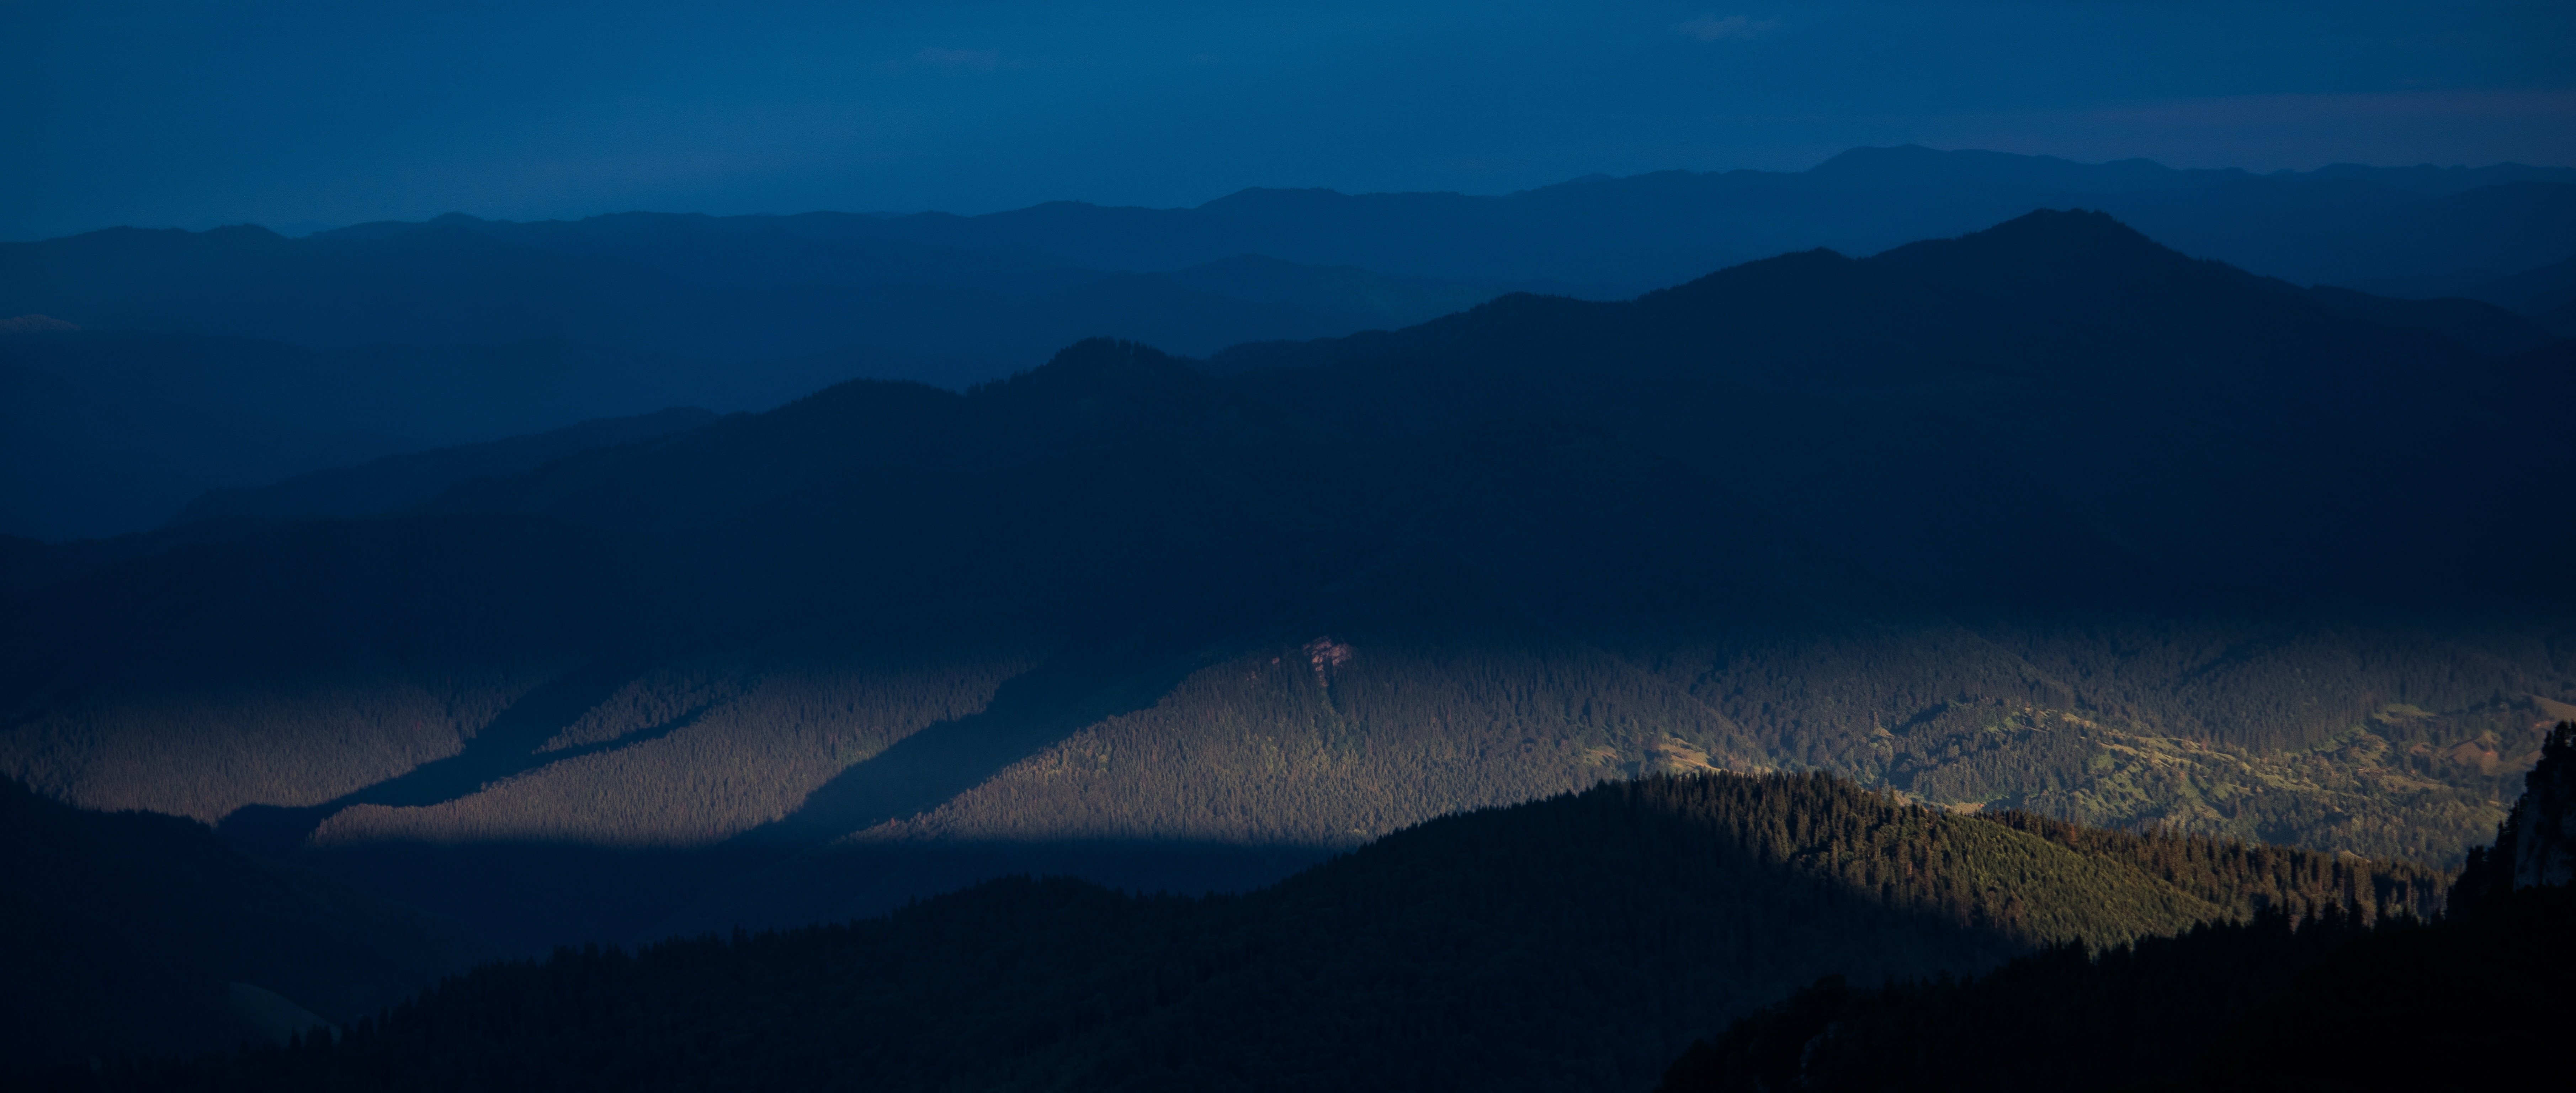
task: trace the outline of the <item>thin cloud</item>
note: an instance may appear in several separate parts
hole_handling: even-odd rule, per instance
[[[1676,25],[1674,29],[1679,33],[1702,42],[1713,42],[1729,39],[1744,39],[1759,36],[1779,24],[1777,19],[1754,20],[1747,16],[1739,15],[1721,17],[1711,14],[1692,18]]]

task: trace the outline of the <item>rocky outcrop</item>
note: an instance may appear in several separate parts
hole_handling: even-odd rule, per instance
[[[2545,741],[2538,764],[2526,776],[2526,790],[2498,831],[2494,846],[2472,848],[2445,901],[2450,913],[2461,913],[2513,889],[2569,885],[2576,880],[2576,722],[2561,721]]]
[[[2560,722],[2550,734],[2538,765],[2526,777],[2526,790],[2506,825],[2512,841],[2509,848],[2500,837],[2496,855],[2512,864],[2511,887],[2564,886],[2576,881],[2576,722]]]

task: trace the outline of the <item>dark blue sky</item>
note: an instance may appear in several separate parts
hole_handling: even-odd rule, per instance
[[[290,230],[457,210],[518,220],[616,211],[993,210],[1058,199],[1187,206],[1251,185],[1504,192],[1593,172],[1804,167],[1850,145],[1907,143],[2053,154],[2089,161],[2142,156],[2179,166],[2312,167],[2331,162],[2576,165],[2576,4],[2566,3],[1680,3],[909,3],[658,5],[650,3],[247,3],[0,0],[0,117],[9,149],[0,180],[0,238],[27,239],[120,224],[199,227],[248,220]]]

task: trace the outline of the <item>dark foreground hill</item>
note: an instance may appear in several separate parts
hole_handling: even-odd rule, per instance
[[[2445,877],[2420,868],[2184,838],[2150,838],[1949,815],[1901,804],[1829,777],[1712,775],[1624,782],[1517,807],[1446,818],[1404,831],[1257,893],[1196,899],[1123,896],[1073,881],[1002,880],[850,925],[664,943],[633,953],[595,947],[478,969],[330,1038],[224,1060],[66,1076],[102,1088],[325,1090],[557,1089],[1636,1089],[1698,1028],[1765,1002],[1826,971],[1864,979],[1978,969],[2038,945],[2115,943],[2255,913],[2377,917],[2431,914]]]
[[[2306,918],[2278,912],[2093,952],[2074,944],[2018,960],[1986,976],[1857,989],[1842,977],[1830,977],[1694,1046],[1664,1076],[1661,1093],[1811,1089],[1824,1093],[1898,1088],[1992,1092],[2128,1089],[2411,1090],[2438,1088],[2551,1088],[2565,1083],[2558,1051],[2568,987],[2576,982],[2576,891],[2564,883],[2576,835],[2565,823],[2576,803],[2576,724],[2560,724],[2511,820],[2461,877],[2439,922],[2393,916],[2371,923],[2331,912]]]
[[[12,781],[0,779],[0,869],[9,881],[0,899],[0,929],[9,939],[7,960],[0,962],[0,1058],[20,1062],[213,1051],[290,1035],[312,1021],[344,1021],[399,1000],[433,978],[496,953],[470,928],[306,875],[282,874],[252,861],[194,821],[141,813],[95,814],[44,800]]]
[[[2401,919],[2370,928],[2336,916],[2297,921],[2275,915],[2094,953],[2069,945],[1972,980],[1911,983],[1870,990],[1831,977],[1693,1047],[1658,1087],[1666,1093],[1775,1090],[2064,1091],[2154,1089],[2263,1090],[2415,1090],[2431,1088],[2555,1088],[2563,1084],[2554,1058],[2565,991],[2576,975],[2568,940],[2576,925],[2576,891],[2561,887],[2520,892],[2436,925]]]
[[[1858,260],[1818,251],[1752,263],[1625,303],[1514,296],[1413,329],[1182,360],[1131,343],[1084,342],[1045,367],[967,392],[853,382],[784,407],[461,487],[418,509],[109,552],[23,551],[0,642],[0,765],[48,795],[96,808],[146,808],[214,822],[237,845],[476,922],[509,947],[847,919],[1002,873],[1075,872],[1145,889],[1241,888],[1425,819],[1661,770],[1827,769],[1918,799],[2446,862],[2494,825],[2545,724],[2576,702],[2569,509],[2549,503],[2576,467],[2555,416],[2575,379],[2565,343],[2504,357],[2332,308],[2308,291],[2172,252],[2097,213],[2051,212]]]

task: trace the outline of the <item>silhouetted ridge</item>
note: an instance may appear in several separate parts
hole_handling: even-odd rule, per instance
[[[1501,1089],[1631,1089],[1650,1079],[1696,1020],[1744,1012],[1827,969],[1856,978],[1973,970],[2041,945],[2111,943],[2184,929],[2196,920],[2248,913],[2250,893],[2211,887],[2215,902],[2187,895],[2116,854],[2090,854],[1997,824],[1898,804],[1829,777],[1713,775],[1625,782],[1417,825],[1254,894],[1198,900],[1122,896],[1070,881],[1001,880],[850,925],[665,943],[637,951],[561,949],[548,961],[487,965],[355,1027],[343,1038],[194,1064],[107,1068],[94,1079],[106,1088],[319,1089],[390,1073],[425,1088],[663,1089],[801,1084],[872,1089],[1338,1089],[1425,1085]],[[2338,894],[2311,878],[2302,892],[2343,913]]]
[[[1048,364],[967,394],[874,380],[456,490],[401,516],[33,557],[0,632],[0,762],[49,794],[96,808],[147,807],[222,822],[267,852],[508,928],[515,945],[860,914],[1001,871],[1088,870],[1116,855],[1120,882],[1190,891],[1240,885],[1430,817],[1669,770],[1829,770],[1920,801],[2442,862],[2491,828],[2546,719],[2576,698],[2554,635],[2576,585],[2559,555],[2576,515],[2539,502],[2575,471],[2555,427],[2560,348],[2504,358],[2340,315],[2297,288],[2162,250],[2091,214],[2053,214],[1890,256],[1795,252],[1624,303],[1517,294],[1421,326],[1273,349],[1267,367],[1230,374],[1115,338],[1077,343]],[[2092,293],[2013,282],[2010,262],[2091,266]],[[590,883],[608,859],[669,864],[690,884]],[[247,837],[279,812],[306,841]],[[790,851],[734,857],[752,831]]]
[[[2120,308],[2122,294],[2163,293],[2182,285],[2205,282],[2224,267],[2194,260],[2160,244],[2102,212],[2074,209],[2037,211],[1956,239],[1915,242],[1884,252],[1867,260],[1892,271],[1983,294],[2016,299],[2058,302],[2081,300],[2105,311]],[[2252,280],[2229,269],[2224,275]]]

